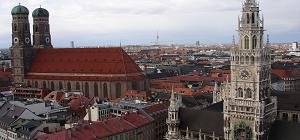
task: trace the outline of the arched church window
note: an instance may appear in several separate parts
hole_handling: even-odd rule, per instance
[[[13,29],[16,33],[17,29],[17,25],[15,23]]]
[[[38,32],[38,26],[33,27],[35,28],[35,32]]]
[[[99,96],[98,89],[98,85],[95,81],[94,86],[94,97],[98,97]]]
[[[38,88],[38,83],[39,82],[35,81],[35,88]]]
[[[249,64],[250,59],[249,56],[246,56],[245,64]]]
[[[240,64],[244,64],[244,56],[241,56],[240,59]]]
[[[252,39],[252,48],[255,49],[257,48],[257,37],[254,35]]]
[[[250,88],[249,87],[246,91],[246,98],[252,98],[252,92]]]
[[[59,90],[62,90],[63,88],[63,86],[62,82],[59,82]]]
[[[240,88],[238,90],[238,97],[241,98],[243,97],[243,90],[244,89]]]
[[[250,22],[250,16],[247,12],[247,24],[251,23]]]
[[[71,91],[71,83],[69,81],[67,84],[67,91]]]
[[[104,98],[108,98],[108,88],[107,83],[104,83],[103,86],[103,94]]]
[[[236,64],[239,64],[239,56],[237,56],[236,59]]]
[[[31,87],[31,82],[29,81],[27,81],[27,86],[30,87]]]
[[[54,82],[51,82],[51,90],[52,90],[56,89],[54,87]]]
[[[76,91],[80,91],[80,86],[79,82],[76,82]]]
[[[43,89],[46,89],[47,88],[46,83],[46,81],[43,81]]]
[[[120,83],[116,83],[115,87],[116,93],[116,98],[120,98],[121,96],[121,84]]]
[[[254,64],[255,62],[255,60],[254,56],[251,56],[251,64]]]
[[[256,14],[252,13],[252,23],[255,23],[255,15]]]
[[[25,31],[28,31],[28,27],[29,26],[25,25]]]
[[[244,40],[244,45],[245,49],[249,49],[249,38],[250,37],[246,36],[244,38],[245,42]]]
[[[85,97],[89,97],[89,85],[87,81],[85,84],[85,94],[84,92]]]

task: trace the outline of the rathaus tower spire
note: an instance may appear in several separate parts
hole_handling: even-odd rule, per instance
[[[242,15],[239,19],[238,29],[240,41],[239,46],[234,46],[231,50],[231,80],[229,93],[226,93],[227,96],[224,100],[224,136],[226,140],[266,140],[268,137],[268,133],[270,128],[270,124],[272,124],[276,117],[277,99],[270,96],[271,88],[271,71],[270,50],[264,46],[263,40],[264,32],[264,22],[260,14],[259,5],[256,0],[245,0],[243,4]]]

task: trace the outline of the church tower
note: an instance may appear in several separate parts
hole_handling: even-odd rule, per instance
[[[170,105],[168,111],[167,126],[168,124],[168,131],[166,135],[166,139],[169,140],[178,140],[180,136],[179,127],[180,120],[179,119],[179,109],[181,102],[181,96],[179,95],[176,99],[173,90],[172,91],[172,92],[170,100]]]
[[[271,78],[271,69],[270,52],[269,48],[265,47],[263,42],[264,28],[264,21],[260,16],[259,4],[254,0],[244,0],[242,11],[242,16],[239,20],[238,29],[240,40],[240,44],[231,49],[231,77],[230,90],[224,100],[224,136],[226,140],[267,140],[270,126],[275,120],[277,107],[277,99],[270,96]]]
[[[11,12],[12,16],[12,47],[9,49],[11,50],[12,62],[13,75],[14,79],[14,84],[23,84],[25,76],[29,69],[31,61],[32,53],[31,37],[30,30],[30,24],[28,19],[29,11],[27,8],[21,5],[17,5],[19,6],[14,7]]]
[[[51,42],[50,28],[49,21],[49,12],[45,9],[40,7],[40,8],[35,9],[32,14],[33,18],[33,44],[34,48],[53,48]]]

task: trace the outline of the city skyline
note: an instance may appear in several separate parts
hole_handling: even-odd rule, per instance
[[[11,46],[11,17],[10,12],[12,8],[20,2],[30,10],[30,16],[34,9],[40,6],[50,11],[50,20],[53,45],[56,47],[70,47],[70,41],[75,41],[75,45],[82,46],[113,45],[118,45],[120,42],[125,45],[132,44],[150,44],[155,41],[157,32],[159,32],[160,40],[162,44],[194,44],[198,39],[200,43],[215,44],[231,43],[233,34],[237,35],[236,29],[237,23],[237,18],[240,14],[240,9],[241,0],[229,0],[225,2],[201,0],[192,0],[187,2],[182,0],[170,0],[162,2],[158,0],[139,1],[135,0],[121,1],[118,0],[114,1],[100,0],[102,1],[91,0],[87,2],[78,0],[74,2],[69,0],[57,2],[40,0],[25,0],[4,0],[0,2],[2,20],[0,22],[1,27],[5,27],[0,33],[0,48],[7,48]],[[293,13],[299,13],[300,10],[296,7],[300,2],[295,0],[271,2],[270,0],[260,1],[265,14],[266,24],[266,34],[270,34],[271,42],[278,43],[299,41],[300,33],[300,19],[293,18]],[[30,20],[32,26],[32,18]]]

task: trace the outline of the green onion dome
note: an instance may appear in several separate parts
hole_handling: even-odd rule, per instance
[[[24,14],[28,15],[29,13],[29,11],[25,6],[19,5],[17,6],[16,6],[12,9],[11,14],[13,15]]]
[[[42,8],[38,8],[34,10],[32,14],[33,17],[49,17],[49,13],[46,9]]]

